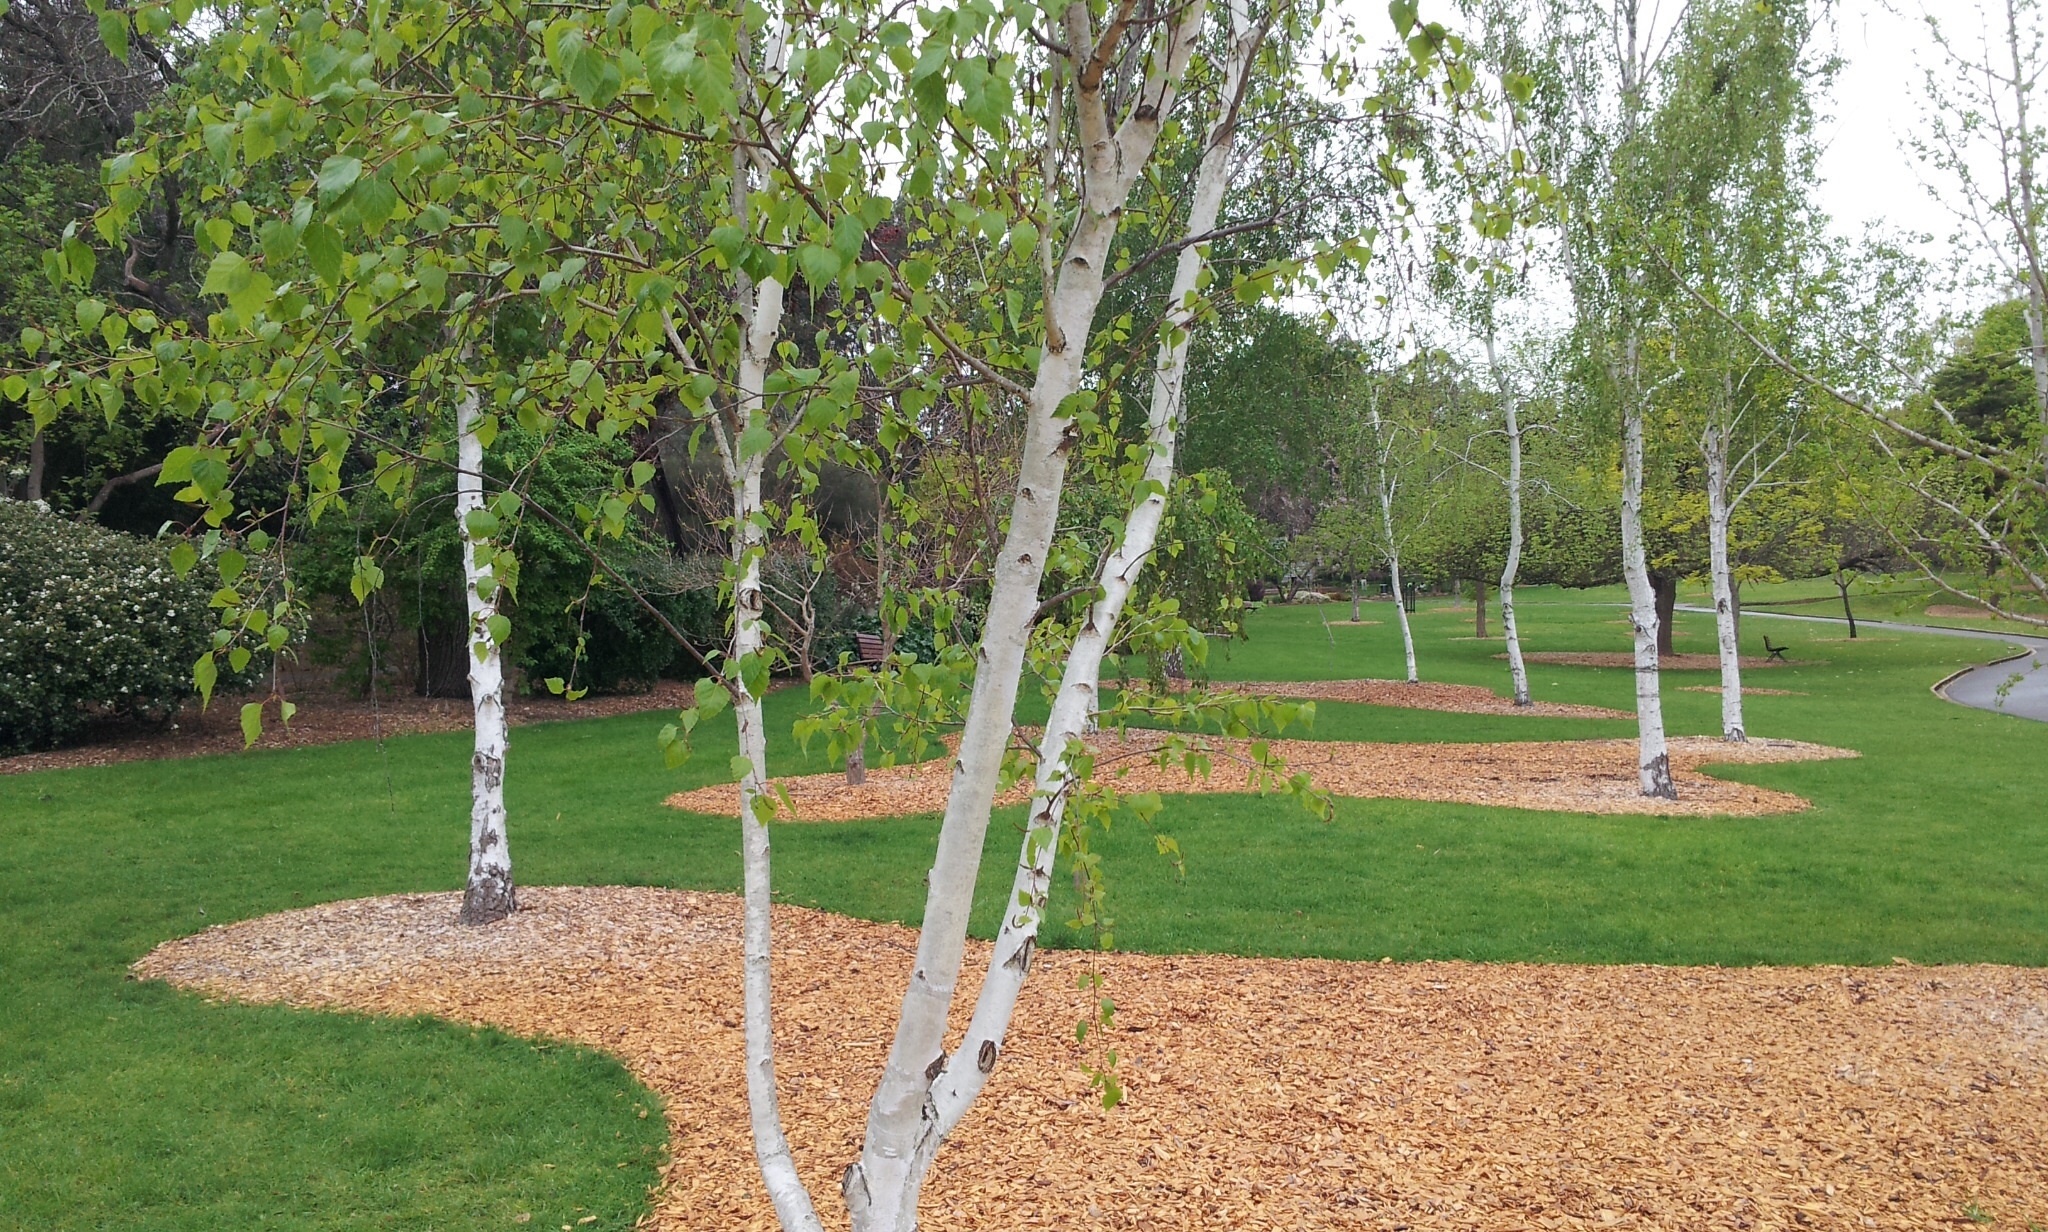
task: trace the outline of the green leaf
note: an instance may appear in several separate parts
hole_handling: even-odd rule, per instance
[[[218,252],[211,263],[201,289],[202,293],[231,296],[246,288],[254,273],[253,268],[246,257],[231,250]]]
[[[332,200],[345,192],[359,180],[362,170],[361,160],[352,156],[334,155],[324,160],[316,177],[316,184],[323,198]]]
[[[44,332],[33,327],[23,327],[19,335],[20,344],[26,356],[32,359],[37,356],[47,336]]]
[[[273,219],[266,222],[260,230],[260,243],[267,264],[274,266],[288,260],[298,247],[299,231],[286,220]]]
[[[127,63],[129,54],[129,28],[125,13],[109,9],[98,14],[98,28],[102,41],[111,55],[123,63]]]
[[[1398,34],[1405,38],[1416,23],[1418,12],[1418,0],[1391,0],[1388,7],[1390,16]]]
[[[650,463],[643,460],[634,462],[632,469],[632,483],[635,488],[645,487],[654,477],[655,467]]]
[[[260,737],[262,730],[262,702],[251,702],[243,705],[240,712],[240,725],[245,738],[245,748],[253,745]]]
[[[301,238],[307,257],[318,277],[329,287],[338,286],[341,276],[343,249],[339,232],[331,224],[321,221],[308,224]]]
[[[494,614],[486,620],[486,627],[494,644],[502,647],[509,639],[512,626],[509,618],[502,614]]]
[[[209,702],[217,677],[217,666],[211,654],[204,654],[194,663],[193,674],[194,682],[202,697],[202,707]]]
[[[814,245],[807,245],[798,250],[798,261],[806,281],[814,291],[822,291],[836,281],[844,265],[840,256],[832,249]]]
[[[233,549],[226,549],[219,554],[217,565],[223,584],[231,585],[245,572],[247,561],[244,554]]]
[[[78,302],[75,309],[76,320],[81,329],[89,331],[96,327],[106,312],[106,305],[97,299],[88,298]]]
[[[188,542],[180,542],[173,546],[169,554],[169,560],[176,574],[181,578],[186,576],[197,562],[198,556],[196,549]]]

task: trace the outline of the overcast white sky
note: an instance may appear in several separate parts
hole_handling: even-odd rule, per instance
[[[1822,202],[1845,234],[1859,234],[1866,223],[1883,223],[1894,229],[1930,233],[1937,238],[1936,252],[1947,252],[1947,239],[1956,229],[1955,217],[1930,197],[1922,184],[1917,163],[1903,147],[1903,138],[1914,128],[1924,99],[1922,67],[1932,54],[1916,0],[1904,0],[1896,6],[1906,15],[1895,15],[1879,0],[1840,0],[1834,22],[1838,48],[1845,61],[1831,104],[1832,117],[1822,134],[1826,145]],[[1962,0],[1926,0],[1951,35],[1974,42],[1981,29],[1975,4]]]

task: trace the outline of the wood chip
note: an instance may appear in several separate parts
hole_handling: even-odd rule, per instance
[[[1370,679],[1285,682],[1216,682],[1212,687],[1251,694],[1306,700],[1334,701],[1459,713],[1539,717],[1634,718],[1634,712],[1578,704],[1536,701],[1524,708],[1482,686]]]
[[[1679,799],[1646,799],[1638,789],[1635,741],[1626,739],[1475,744],[1398,743],[1274,740],[1268,744],[1292,772],[1307,772],[1317,786],[1336,795],[1609,814],[1759,816],[1802,811],[1809,803],[1798,795],[1708,777],[1698,772],[1701,765],[1855,758],[1856,752],[1811,743],[1754,738],[1737,744],[1710,737],[1680,737],[1669,742]],[[840,772],[776,779],[791,808],[786,820],[835,822],[940,812],[950,789],[951,758],[869,770],[864,785],[849,786]],[[1204,738],[1215,768],[1206,779],[1154,762],[1160,734],[1134,730],[1122,736],[1106,733],[1089,742],[1098,755],[1097,775],[1112,775],[1123,792],[1240,793],[1255,790],[1246,740]],[[716,784],[669,796],[670,807],[721,816],[737,816],[737,790],[732,784]],[[1030,799],[1028,780],[998,798],[998,804],[1018,804]]]
[[[2048,1221],[2048,971],[1989,966],[1747,969],[1440,963],[1397,964],[1041,951],[991,1086],[943,1151],[923,1195],[925,1226],[975,1232],[1032,1228],[1316,1232],[1325,1229],[1901,1229],[1964,1225],[1971,1204],[2011,1229]],[[522,888],[520,913],[486,929],[455,926],[456,894],[410,895],[337,903],[220,927],[160,946],[134,969],[216,997],[448,1019],[581,1043],[613,1053],[664,1098],[672,1152],[648,1227],[663,1232],[772,1231],[775,1223],[753,1161],[743,1096],[738,899],[648,888]],[[853,1156],[915,948],[911,930],[778,906],[775,1023],[782,1104],[800,1170],[834,1222],[839,1172]],[[1107,1113],[1090,1096],[1072,1026],[1085,1009],[1075,979],[1091,967],[1106,977],[1127,1103]],[[970,942],[955,1038],[987,961],[987,946]]]

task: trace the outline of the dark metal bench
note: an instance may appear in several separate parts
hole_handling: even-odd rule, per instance
[[[1786,652],[1790,649],[1789,645],[1779,646],[1772,643],[1766,634],[1762,641],[1768,653],[1768,660],[1787,661],[1785,658]]]

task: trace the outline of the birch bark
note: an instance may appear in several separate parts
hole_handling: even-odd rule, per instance
[[[1745,742],[1737,615],[1729,554],[1728,435],[1719,425],[1710,425],[1703,437],[1709,508],[1710,573],[1715,612],[1722,693],[1722,724],[1724,740]]]
[[[780,1114],[773,1046],[771,967],[772,860],[770,834],[760,801],[767,791],[765,725],[761,700],[747,680],[767,677],[758,667],[767,634],[761,569],[766,543],[762,481],[769,448],[748,443],[761,437],[749,427],[772,428],[774,406],[764,391],[782,321],[784,289],[773,277],[756,282],[742,270],[734,269],[734,304],[741,331],[730,428],[713,421],[710,433],[731,491],[734,623],[727,672],[743,769],[739,786],[743,871],[743,1029],[750,1126],[757,1164],[784,1232],[820,1232],[822,1227],[808,1191],[797,1172]],[[731,210],[741,225],[748,225],[755,176],[767,170],[770,152],[759,143],[737,149],[732,157]],[[789,23],[784,11],[770,23],[761,59],[760,76],[778,85],[789,51]],[[736,94],[745,100],[759,97],[743,32],[734,67]],[[777,125],[764,118],[762,135],[767,144],[781,139]]]
[[[483,510],[483,449],[477,428],[481,408],[475,390],[464,387],[457,404],[458,463],[455,510],[463,563],[468,627],[468,674],[474,718],[469,866],[459,921],[473,926],[503,919],[517,910],[507,834],[503,786],[508,738],[503,696],[503,653],[489,625],[498,612],[499,584],[492,571],[490,540],[473,533],[469,515]]]
[[[888,1060],[873,1098],[860,1157],[846,1171],[841,1181],[854,1232],[908,1232],[916,1226],[917,1197],[940,1137],[932,1087],[945,1066],[943,1040],[964,950],[966,929],[991,808],[1008,739],[1039,584],[1053,535],[1070,447],[1062,406],[1081,386],[1093,316],[1102,294],[1108,254],[1132,186],[1149,161],[1203,22],[1203,0],[1194,0],[1159,30],[1149,70],[1126,117],[1112,130],[1105,98],[1106,78],[1134,10],[1122,5],[1098,38],[1085,3],[1068,3],[1062,17],[1081,141],[1081,203],[1046,301],[1046,339],[1027,403],[1027,424],[1009,530],[995,567],[975,678],[929,883],[919,945]]]
[[[1139,499],[1130,511],[1121,540],[1096,571],[1098,594],[1068,653],[1061,683],[1040,740],[1031,814],[1013,882],[1011,898],[971,1020],[961,1045],[940,1075],[935,1090],[939,1140],[951,1132],[980,1093],[996,1063],[1033,955],[1051,883],[1066,803],[1080,783],[1066,757],[1097,713],[1101,667],[1133,588],[1156,544],[1172,482],[1187,358],[1195,311],[1194,298],[1206,258],[1200,245],[1189,244],[1180,251],[1157,359],[1148,418],[1148,456]],[[1186,227],[1188,240],[1214,230],[1229,181],[1234,150],[1236,103],[1264,33],[1249,23],[1244,0],[1230,0],[1231,43],[1222,95],[1224,106],[1209,132]]]
[[[1502,373],[1496,356],[1494,339],[1489,328],[1485,341],[1487,357],[1502,398],[1508,454],[1507,490],[1509,513],[1509,541],[1499,587],[1503,632],[1510,669],[1514,704],[1520,708],[1532,705],[1527,671],[1520,643],[1514,605],[1514,592],[1524,545],[1523,506],[1523,439],[1519,416],[1519,402]]]
[[[1644,424],[1634,385],[1617,383],[1623,394],[1623,487],[1621,505],[1621,528],[1623,567],[1631,602],[1630,618],[1633,631],[1639,740],[1639,787],[1644,796],[1676,799],[1675,783],[1671,774],[1661,707],[1658,650],[1659,625],[1656,592],[1647,567],[1642,522],[1644,451]],[[1632,333],[1627,342],[1627,361],[1632,375],[1636,342]]]
[[[1403,642],[1407,683],[1420,683],[1415,646],[1401,576],[1399,541],[1396,536],[1392,505],[1397,494],[1398,482],[1383,478],[1376,484],[1380,507],[1383,539],[1395,601],[1395,610]],[[1380,425],[1375,412],[1375,428]]]

